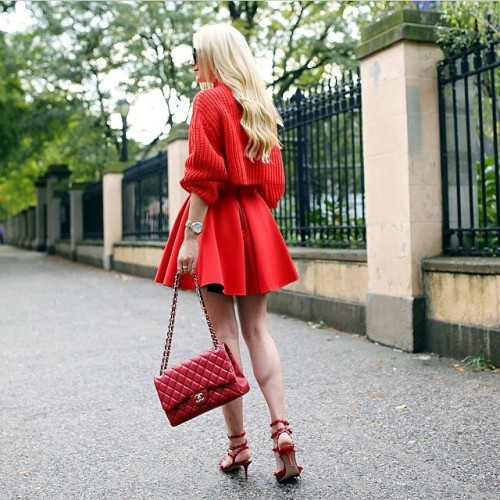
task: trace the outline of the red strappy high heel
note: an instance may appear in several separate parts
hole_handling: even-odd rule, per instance
[[[236,461],[237,456],[243,451],[249,449],[248,442],[245,438],[244,443],[234,446],[229,446],[227,456],[231,458],[232,462],[230,465],[223,466],[223,462],[226,457],[221,457],[219,464],[221,471],[227,473],[235,470],[240,467],[244,468],[245,475],[245,479],[249,478],[248,477],[248,468],[252,460],[251,458],[246,460]],[[229,440],[243,438],[246,434],[246,432],[241,433],[243,434],[231,436],[228,435]]]
[[[296,464],[295,449],[294,443],[279,447],[278,442],[279,437],[283,432],[291,436],[292,431],[289,427],[289,421],[278,419],[271,423],[271,428],[279,424],[283,424],[283,427],[278,428],[274,433],[273,431],[271,438],[276,440],[276,446],[273,450],[273,452],[277,453],[283,462],[285,468],[280,471],[276,471],[274,474],[278,482],[282,483],[299,476],[303,469],[304,468]]]

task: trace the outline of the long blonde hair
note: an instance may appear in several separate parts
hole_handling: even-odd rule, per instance
[[[281,147],[277,132],[277,125],[284,125],[271,98],[267,92],[265,84],[257,69],[256,64],[247,42],[241,33],[232,26],[224,24],[204,25],[194,36],[194,44],[199,58],[198,65],[205,76],[212,75],[217,80],[230,88],[243,109],[241,124],[248,136],[248,142],[244,154],[253,161],[260,160],[265,163],[269,163],[272,147]]]

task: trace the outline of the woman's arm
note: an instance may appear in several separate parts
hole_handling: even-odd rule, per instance
[[[177,270],[182,274],[193,274],[195,271],[198,258],[199,248],[199,241],[200,235],[195,234],[190,228],[186,227],[184,240],[179,251],[177,265]],[[203,223],[209,206],[196,194],[192,192],[191,196],[188,220],[192,222],[198,222]]]

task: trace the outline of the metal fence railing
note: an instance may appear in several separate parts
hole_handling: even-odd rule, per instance
[[[165,240],[168,236],[168,196],[167,153],[160,153],[156,156],[138,163],[124,172],[123,185],[123,239],[128,240]]]
[[[500,172],[499,161],[500,41],[492,29],[481,41],[478,36],[474,44],[460,52],[451,55],[438,65],[441,143],[441,159],[443,194],[443,238],[445,254],[500,256]]]
[[[103,240],[103,191],[102,182],[98,182],[88,186],[83,193],[83,233],[84,239],[90,239]]]
[[[288,245],[329,248],[366,248],[364,180],[362,148],[361,85],[359,74],[349,73],[334,82],[310,91],[306,95],[299,89],[289,102],[277,106],[285,125],[280,135],[283,146],[283,158],[287,180],[286,193],[275,213],[276,219]]]

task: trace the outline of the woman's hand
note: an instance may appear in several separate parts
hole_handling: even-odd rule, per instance
[[[198,237],[189,237],[185,238],[180,248],[178,256],[177,265],[177,269],[179,273],[184,274],[192,274],[195,272],[198,259],[199,249]]]
[[[192,274],[195,272],[199,254],[199,241],[200,235],[194,233],[192,229],[185,227],[184,240],[179,250],[177,262],[177,269],[180,274]],[[195,221],[203,223],[206,213],[208,209],[208,205],[196,194],[192,192],[190,200],[190,205],[189,209],[188,220]]]

